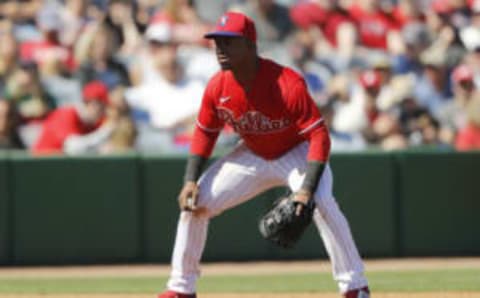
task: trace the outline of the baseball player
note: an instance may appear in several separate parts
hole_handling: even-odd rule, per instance
[[[199,265],[206,241],[208,224],[211,218],[250,199],[272,187],[287,186],[294,192],[294,200],[298,202],[298,212],[311,200],[315,201],[314,221],[319,231],[331,260],[334,277],[342,294],[348,298],[370,297],[363,265],[350,231],[347,221],[337,205],[332,193],[332,174],[328,162],[330,143],[329,134],[322,117],[308,93],[305,82],[301,76],[292,70],[257,56],[255,26],[251,19],[240,13],[228,12],[220,18],[213,32],[204,36],[215,41],[216,53],[221,69],[210,81],[205,90],[186,168],[184,185],[178,197],[181,210],[172,260],[172,269],[166,291],[157,297],[162,298],[196,298],[196,282],[199,275]],[[230,153],[219,159],[202,173],[202,169],[211,153],[220,132],[226,123],[233,127],[242,140]]]

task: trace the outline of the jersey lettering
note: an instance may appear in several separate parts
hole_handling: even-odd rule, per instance
[[[224,107],[219,107],[217,110],[217,115],[220,120],[224,121],[234,128],[234,130],[240,134],[262,134],[276,132],[281,131],[288,127],[291,123],[290,119],[285,118],[279,119],[271,119],[258,111],[249,111],[245,113],[236,120],[232,111]]]

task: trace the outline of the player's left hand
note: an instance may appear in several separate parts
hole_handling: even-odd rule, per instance
[[[312,196],[312,195],[309,191],[301,189],[295,193],[293,197],[293,201],[298,202],[301,204],[297,204],[295,215],[299,216],[302,214],[302,210],[309,202]]]
[[[179,206],[181,210],[188,211],[195,211],[197,208],[196,204],[199,190],[198,189],[198,185],[195,183],[197,182],[189,181],[184,184],[184,185],[178,197]]]

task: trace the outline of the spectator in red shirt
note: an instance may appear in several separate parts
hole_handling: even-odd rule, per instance
[[[332,47],[338,47],[338,43],[342,41],[342,30],[347,30],[343,28],[350,27],[355,33],[355,28],[351,26],[353,22],[347,11],[343,10],[336,0],[312,0],[300,2],[290,8],[290,15],[293,22],[300,28],[306,29],[312,26],[318,26],[321,30],[325,39],[327,40]]]
[[[83,89],[83,102],[80,106],[66,107],[61,107],[51,113],[44,122],[42,131],[36,143],[33,147],[33,152],[38,154],[59,153],[64,152],[70,154],[74,154],[90,152],[95,152],[109,137],[113,128],[109,122],[102,122],[105,115],[106,108],[109,102],[107,87],[102,83],[98,81],[94,81],[87,84]]]
[[[27,41],[21,44],[20,51],[20,59],[34,62],[39,65],[41,72],[44,67],[50,68],[52,63],[53,64],[59,63],[63,71],[67,73],[73,71],[76,65],[75,64],[74,57],[71,49],[61,44],[59,36],[59,32],[62,27],[62,22],[59,14],[54,6],[49,6],[47,5],[38,12],[36,20],[38,28],[41,30],[42,36],[42,40],[38,41]]]
[[[480,150],[480,93],[477,92],[475,98],[470,101],[467,108],[468,118],[468,123],[465,128],[461,129],[458,134],[455,141],[455,148],[460,151],[475,150]]]
[[[380,8],[379,0],[363,0],[359,1],[355,1],[349,8],[349,12],[351,16],[357,24],[360,42],[365,47],[374,49],[387,50],[389,45],[389,40],[394,37],[394,33],[399,29],[399,24],[395,23],[394,19]]]
[[[301,34],[310,36],[310,39],[315,41],[314,47],[322,50],[321,56],[336,57],[342,61],[338,61],[343,64],[338,67],[334,66],[334,68],[340,68],[349,64],[352,58],[357,40],[357,31],[353,20],[348,14],[348,12],[341,7],[338,0],[310,0],[298,3],[290,8],[290,16],[295,25],[301,29]],[[318,30],[321,34],[317,34]]]

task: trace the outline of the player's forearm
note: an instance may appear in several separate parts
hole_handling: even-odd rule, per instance
[[[306,175],[301,187],[301,190],[305,191],[311,194],[315,193],[324,170],[326,164],[328,160],[330,152],[330,140],[327,128],[324,125],[311,134],[310,139],[310,143],[309,150],[307,158],[308,164]]]
[[[197,155],[190,155],[188,159],[186,169],[185,171],[184,182],[196,182],[200,176],[205,165],[207,161],[207,158]]]
[[[316,161],[310,161],[308,162],[307,171],[301,187],[300,189],[301,191],[305,191],[311,194],[315,193],[315,192],[317,188],[321,177],[325,168],[325,163]]]
[[[196,182],[200,176],[204,166],[210,155],[216,142],[217,136],[218,138],[218,133],[210,133],[196,127],[193,135],[190,153],[191,153],[188,159],[184,178],[184,182]]]

